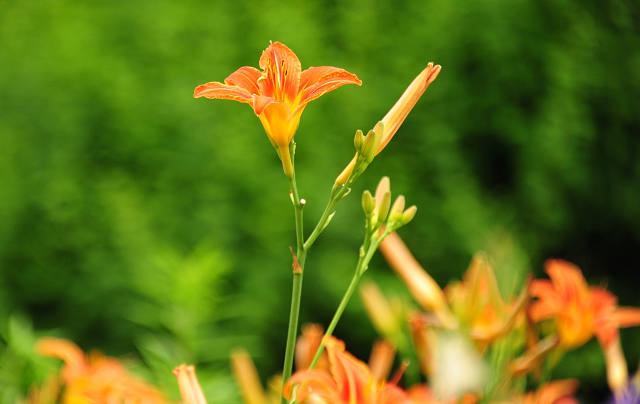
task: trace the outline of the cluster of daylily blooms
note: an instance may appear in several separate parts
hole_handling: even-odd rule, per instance
[[[294,136],[306,103],[345,84],[362,84],[354,74],[334,67],[312,67],[302,72],[297,56],[283,44],[275,42],[264,51],[258,64],[262,70],[242,66],[222,83],[212,82],[197,87],[193,96],[236,100],[250,105],[262,123],[289,180],[296,221],[296,249],[293,253],[293,292],[284,369],[265,392],[252,361],[246,352],[238,350],[231,354],[231,365],[246,404],[308,403],[313,404],[496,403],[577,403],[573,395],[578,387],[577,380],[550,380],[550,372],[565,351],[580,347],[596,335],[604,353],[608,383],[618,403],[633,401],[640,385],[639,378],[630,381],[618,331],[620,327],[640,325],[640,309],[618,307],[616,297],[601,287],[589,287],[578,267],[563,260],[548,260],[544,267],[551,280],[527,280],[519,293],[506,299],[501,294],[489,257],[476,253],[462,280],[441,288],[419,264],[394,230],[410,222],[416,213],[415,205],[406,209],[403,195],[392,204],[388,177],[382,178],[374,195],[365,190],[362,200],[366,221],[365,234],[354,276],[326,331],[320,325],[306,325],[298,339],[298,312],[302,279],[308,249],[332,219],[337,203],[349,193],[351,185],[389,142],[420,97],[441,70],[430,62],[386,115],[367,135],[357,130],[354,141],[356,156],[336,178],[325,213],[306,240],[302,227],[302,211],[306,202],[298,196],[294,163],[295,149]],[[52,379],[31,392],[28,404],[97,402],[114,403],[166,402],[156,390],[130,376],[117,361],[94,354],[87,357],[69,341],[46,339],[39,343],[41,353],[63,359],[66,364],[59,379]],[[332,336],[336,324],[378,247],[407,287],[419,309],[388,300],[371,280],[360,287],[360,295],[372,321],[382,338],[375,343],[368,365],[346,352],[344,343]],[[192,366],[181,365],[174,370],[184,404],[207,404]],[[398,371],[389,379],[397,351],[402,360]],[[298,371],[291,375],[294,360]]]

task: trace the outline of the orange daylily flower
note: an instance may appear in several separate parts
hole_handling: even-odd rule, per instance
[[[63,387],[61,399],[61,403],[66,404],[100,403],[111,404],[126,404],[130,403],[151,404],[161,404],[169,402],[154,387],[132,375],[118,360],[104,356],[96,352],[85,355],[79,347],[72,342],[67,340],[47,337],[38,341],[36,348],[41,355],[55,357],[64,360],[65,364],[61,371],[60,381]]]
[[[640,325],[640,308],[617,307],[617,297],[600,286],[589,287],[581,271],[576,265],[560,259],[549,259],[545,264],[545,269],[551,280],[533,280],[530,289],[531,296],[539,298],[530,307],[529,314],[534,322],[550,319],[555,319],[560,339],[560,345],[566,348],[575,348],[581,346],[595,335],[604,349],[618,338],[618,328]]]
[[[479,252],[474,255],[470,265],[463,277],[462,281],[451,284],[445,288],[445,293],[453,311],[463,323],[469,327],[470,336],[479,343],[488,344],[497,338],[505,334],[513,328],[519,317],[523,318],[523,310],[528,297],[528,288],[523,288],[519,296],[511,301],[505,301],[500,294],[496,277],[492,266],[486,254]]]
[[[406,393],[395,385],[390,383],[376,383],[372,374],[367,365],[346,352],[344,343],[331,336],[323,338],[323,344],[326,348],[331,366],[331,374],[318,370],[307,370],[296,372],[285,385],[283,392],[285,398],[290,399],[294,385],[298,385],[296,393],[296,401],[301,403],[308,399],[309,402],[318,402],[330,404],[409,404],[410,401]]]
[[[307,103],[345,84],[353,84],[362,85],[357,76],[343,69],[327,66],[313,67],[301,72],[301,64],[294,52],[280,42],[274,42],[264,51],[259,61],[259,66],[263,71],[250,67],[242,67],[226,78],[224,83],[211,82],[198,86],[194,92],[194,97],[229,99],[249,104],[261,121],[271,142],[278,151],[286,174],[290,179],[294,173],[290,155],[289,146],[297,129],[301,115]]]

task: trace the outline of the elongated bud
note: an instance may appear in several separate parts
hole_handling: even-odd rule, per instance
[[[454,328],[458,326],[458,321],[450,310],[445,294],[439,286],[428,273],[424,270],[413,256],[407,247],[398,235],[394,232],[386,237],[379,247],[383,255],[389,264],[403,280],[416,300],[424,310],[433,311],[442,324],[446,328]]]
[[[404,211],[400,220],[401,225],[403,226],[407,224],[412,221],[415,216],[417,211],[417,207],[416,205],[412,205]]]
[[[383,139],[384,131],[384,123],[380,120],[375,126],[373,130],[368,133],[374,132],[375,140],[374,148],[370,153],[365,154],[367,163],[371,163],[375,157],[378,153],[379,148]]]
[[[623,391],[627,388],[628,376],[627,364],[623,353],[619,335],[607,345],[602,347],[604,352],[608,383],[611,390],[616,396],[621,395]]]
[[[411,110],[427,88],[435,79],[441,70],[441,66],[429,63],[427,67],[418,75],[408,87],[397,102],[385,116],[382,121],[385,126],[385,130],[384,137],[377,150],[378,153],[383,150],[395,134]]]
[[[429,63],[427,67],[415,78],[405,91],[400,98],[379,123],[382,130],[378,132],[381,140],[376,147],[376,154],[380,153],[391,140],[411,110],[415,105],[428,86],[435,80],[441,70],[441,66]],[[338,187],[345,183],[355,166],[356,156],[352,160],[337,178],[335,183]],[[376,125],[375,131],[377,131],[378,125]]]
[[[363,282],[360,288],[360,296],[367,313],[377,331],[386,337],[392,336],[401,330],[404,319],[397,315],[388,299],[384,295],[377,285],[373,281]]]
[[[188,366],[183,364],[174,369],[173,372],[177,379],[183,403],[188,404],[206,404],[206,400],[195,374],[195,368],[191,365]]]
[[[370,162],[373,157],[377,148],[376,143],[376,133],[371,129],[364,138],[363,145],[361,149],[361,155],[364,157],[365,161]]]
[[[372,350],[368,364],[372,374],[375,385],[382,385],[388,378],[394,361],[396,350],[394,346],[388,340],[380,339],[375,342]]]
[[[370,192],[371,191],[365,190],[363,194],[362,200],[362,204],[365,215],[368,217],[372,214],[375,208],[375,201],[372,196]]]
[[[364,142],[364,136],[362,130],[357,130],[354,139],[354,144],[356,151],[360,152]]]
[[[378,225],[382,225],[385,222],[389,212],[391,200],[391,194],[388,190],[383,196],[382,200],[379,206],[375,206],[378,210],[378,222],[377,220]]]
[[[405,203],[405,198],[403,195],[399,195],[395,201],[390,211],[389,215],[388,224],[394,223],[401,220],[404,211]]]
[[[266,402],[265,393],[253,361],[249,355],[244,349],[236,348],[231,354],[231,362],[232,370],[241,392],[243,399],[246,404],[263,404]]]
[[[379,182],[377,186],[375,194],[375,198],[376,206],[380,206],[385,193],[390,191],[390,181],[389,177],[385,176]]]

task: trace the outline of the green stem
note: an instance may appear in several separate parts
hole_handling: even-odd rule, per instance
[[[349,190],[349,187],[344,186],[339,189],[332,191],[331,197],[319,221],[316,226],[307,240],[303,245],[306,252],[313,244],[317,238],[327,225],[331,218],[335,208],[338,203],[346,194]]]
[[[344,186],[332,189],[330,200],[321,218],[306,242],[304,241],[303,224],[303,217],[302,213],[304,205],[301,201],[298,192],[293,159],[293,153],[291,150],[291,164],[293,171],[290,179],[291,194],[293,201],[295,212],[296,234],[296,257],[298,264],[298,269],[294,268],[293,275],[293,280],[292,295],[283,372],[283,386],[291,376],[292,372],[294,357],[298,325],[304,267],[307,253],[319,235],[328,224],[332,217],[336,205],[350,190],[350,186],[358,176],[352,172]],[[287,404],[287,400],[281,395],[281,404]],[[355,283],[353,287],[355,290]],[[346,300],[344,303],[346,307]]]
[[[283,373],[283,385],[290,378],[292,371],[297,333],[301,298],[303,275],[306,256],[306,251],[304,247],[303,222],[303,209],[304,205],[300,199],[297,187],[295,171],[290,179],[291,194],[293,201],[295,212],[296,236],[296,256],[294,259],[293,280],[292,295],[285,355]],[[287,401],[282,395],[281,400],[281,404],[286,404]],[[294,265],[297,259],[298,266]]]
[[[326,331],[324,335],[325,338],[332,335],[334,330],[358,284],[361,277],[367,269],[370,262],[381,241],[390,233],[387,230],[380,238],[371,238],[372,233],[367,228],[367,233],[365,237],[365,241],[362,248],[366,250],[366,254],[362,255],[359,260],[353,277]],[[314,369],[324,349],[324,344],[321,344],[318,349],[314,358],[308,370]]]

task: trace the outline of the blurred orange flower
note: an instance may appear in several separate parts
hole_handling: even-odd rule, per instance
[[[616,297],[605,289],[597,286],[589,287],[579,268],[570,262],[558,259],[550,259],[545,262],[545,269],[551,280],[533,280],[530,287],[530,296],[539,298],[530,307],[529,314],[534,322],[550,319],[554,319],[557,326],[560,339],[560,345],[566,348],[575,348],[580,346],[596,335],[602,347],[606,348],[618,338],[618,328],[640,325],[640,308],[618,307]]]
[[[284,397],[290,400],[294,384],[298,386],[296,393],[296,402],[303,402],[308,399],[315,402],[319,400],[329,404],[402,404],[411,402],[405,392],[392,383],[376,383],[369,367],[345,351],[344,343],[330,336],[323,339],[323,343],[326,348],[331,366],[330,374],[320,370],[306,370],[295,373],[285,385],[283,392]]]
[[[527,393],[523,400],[524,404],[578,404],[578,400],[573,395],[578,387],[578,381],[574,379],[565,379],[563,380],[555,380],[542,385],[537,391]]]
[[[469,327],[470,336],[476,341],[486,345],[513,329],[518,327],[518,319],[524,319],[524,309],[528,296],[528,290],[525,286],[518,297],[507,302],[501,296],[494,270],[486,254],[479,252],[474,255],[471,263],[464,275],[462,281],[451,284],[445,288],[445,293],[453,311],[462,322]]]
[[[117,404],[162,404],[168,402],[156,388],[132,375],[117,359],[107,357],[94,351],[87,356],[77,345],[67,340],[47,337],[38,341],[36,348],[41,355],[55,357],[63,360],[65,364],[61,370],[60,381],[63,387],[61,399],[61,403],[66,404],[96,403]]]
[[[346,84],[354,84],[361,85],[361,81],[354,75],[345,70],[329,66],[313,67],[301,72],[301,64],[294,52],[280,42],[274,42],[264,51],[259,61],[259,66],[263,71],[250,67],[242,67],[226,78],[224,83],[211,82],[198,86],[193,93],[195,98],[201,97],[233,100],[249,104],[261,121],[271,142],[279,152],[285,172],[289,178],[294,174],[289,152],[289,146],[297,129],[301,115],[307,103],[318,98],[324,94]]]

